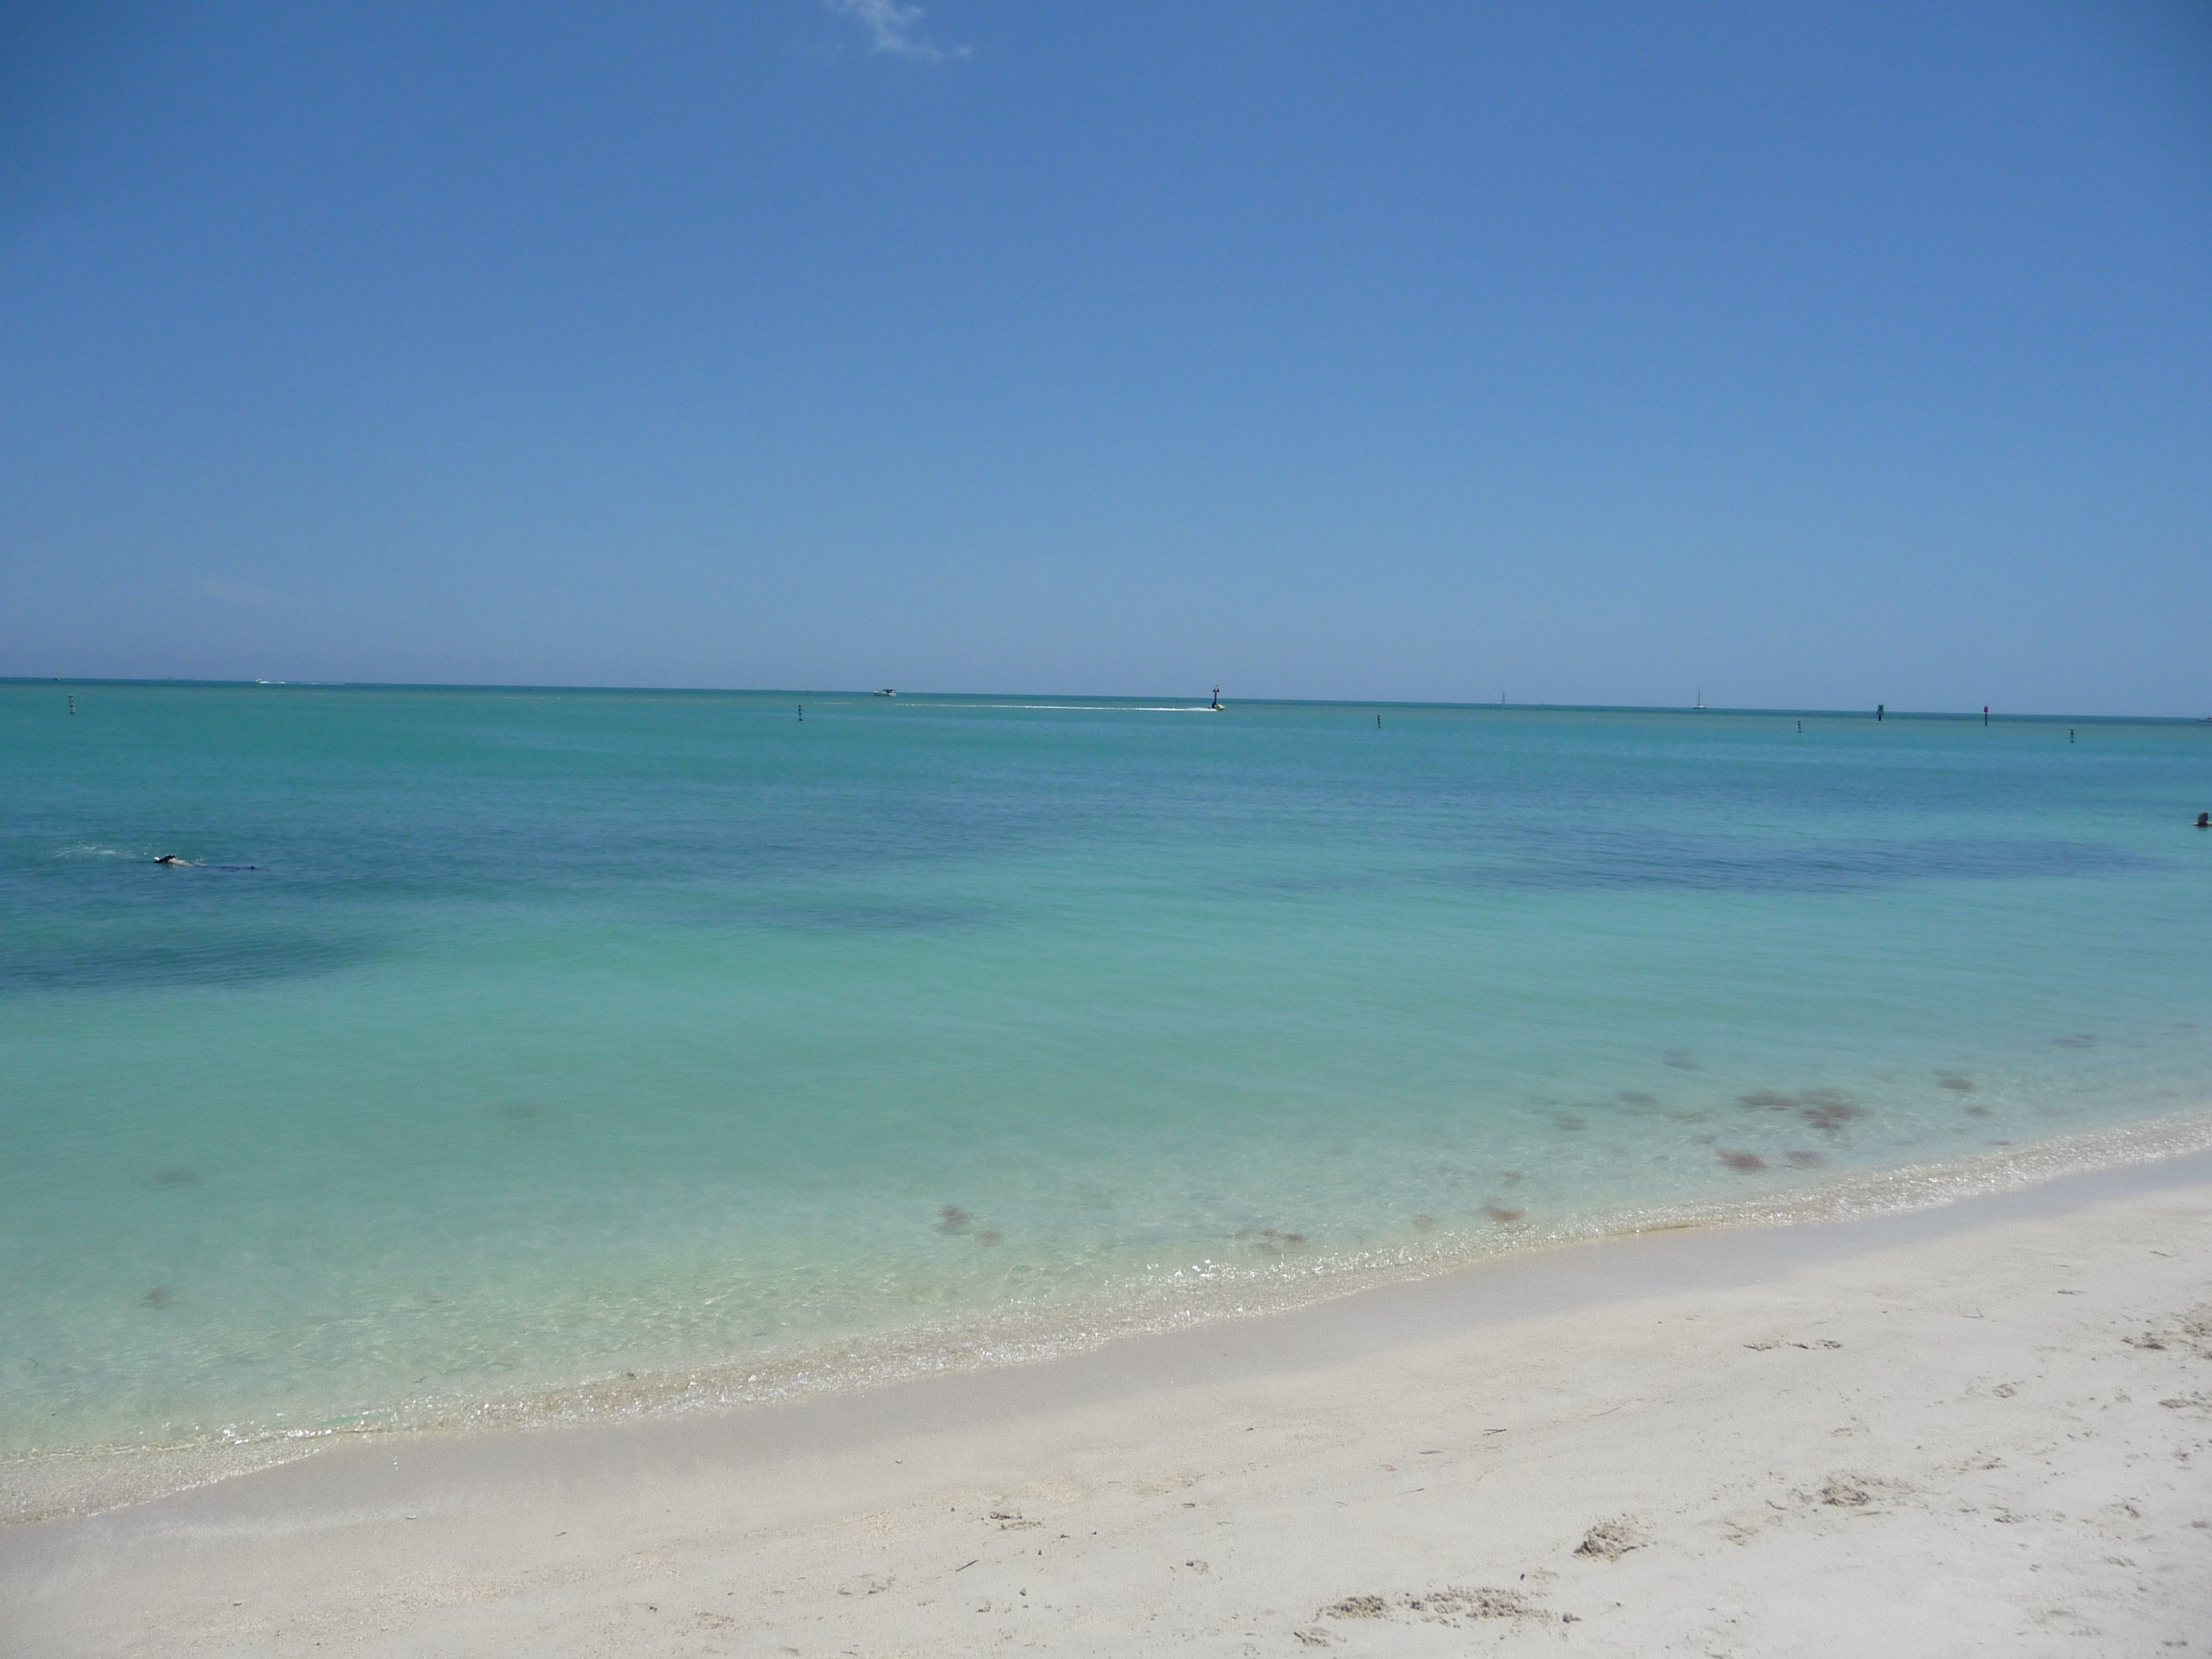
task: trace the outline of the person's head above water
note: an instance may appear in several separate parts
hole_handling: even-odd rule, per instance
[[[154,861],[157,864],[167,866],[185,866],[190,862],[173,854],[159,855]]]
[[[2196,821],[2196,827],[2203,828],[2212,828],[2212,811],[2201,811]]]

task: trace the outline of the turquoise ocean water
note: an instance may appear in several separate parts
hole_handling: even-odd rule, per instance
[[[904,697],[15,683],[0,686],[6,809],[0,828],[0,1454],[560,1414],[773,1392],[1224,1312],[1617,1224],[1885,1196],[1887,1172],[1939,1164],[1967,1185],[2053,1137],[2093,1135],[2066,1157],[2122,1158],[2195,1120],[2212,1096],[2212,837],[2187,826],[2212,800],[2212,725],[2026,721],[1637,712]]]

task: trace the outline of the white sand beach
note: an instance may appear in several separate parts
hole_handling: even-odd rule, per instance
[[[1683,1232],[1571,1247],[1285,1314],[1113,1345],[1060,1360],[714,1416],[463,1438],[362,1438],[294,1462],[105,1513],[0,1528],[1,1645],[9,1655],[525,1655],[1439,1654],[1500,1650],[1623,1655],[2148,1655],[2212,1649],[2212,1161],[2203,1155],[1904,1214],[1794,1227]]]

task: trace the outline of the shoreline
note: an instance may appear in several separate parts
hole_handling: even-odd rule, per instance
[[[2212,1110],[2201,1109],[2012,1145],[1967,1158],[1840,1175],[1784,1193],[1615,1212],[1609,1217],[1427,1254],[1375,1250],[1346,1266],[1321,1261],[1307,1270],[1247,1270],[1212,1283],[1175,1283],[1136,1297],[1008,1310],[956,1324],[823,1340],[783,1355],[586,1379],[566,1387],[423,1411],[416,1401],[356,1413],[355,1421],[173,1442],[67,1448],[0,1460],[0,1528],[100,1513],[300,1462],[356,1441],[412,1443],[523,1433],[561,1433],[773,1409],[945,1379],[1060,1363],[1120,1344],[1291,1316],[1351,1300],[1539,1261],[1555,1253],[1685,1234],[1729,1237],[1920,1214],[2099,1176],[2122,1176],[2212,1154]]]
[[[1912,1567],[1900,1652],[2136,1652],[2212,1633],[2202,1556],[2212,1495],[2192,1462],[2212,1441],[2212,1152],[2197,1152],[1906,1210],[1778,1228],[1676,1229],[1531,1252],[1274,1315],[1123,1340],[1076,1354],[749,1409],[477,1435],[359,1437],[298,1460],[102,1514],[0,1528],[0,1582],[47,1652],[306,1651],[313,1638],[360,1651],[486,1650],[550,1630],[536,1651],[775,1651],[776,1632],[801,1651],[966,1652],[1029,1634],[1079,1653],[1166,1644],[1171,1623],[1175,1643],[1250,1651],[1423,1651],[1432,1626],[1551,1643],[1568,1635],[1594,1652],[1693,1651],[1660,1626],[1719,1594],[1745,1627],[1710,1651],[1783,1652],[1878,1612],[1867,1577],[1884,1560],[1947,1559],[1941,1582]],[[1935,1602],[1972,1589],[2012,1624],[1927,1626]],[[687,1608],[682,1632],[658,1618],[664,1603]],[[2015,1583],[2021,1549],[2045,1577]]]

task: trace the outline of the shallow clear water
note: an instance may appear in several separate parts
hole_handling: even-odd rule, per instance
[[[0,686],[8,802],[1,836],[0,1451],[193,1439],[395,1412],[420,1421],[605,1377],[821,1362],[854,1340],[1024,1319],[1031,1339],[1140,1306],[1175,1315],[1286,1279],[1429,1261],[2200,1108],[2211,1049],[2212,837],[2186,826],[2212,799],[2212,726],[1889,719],[1394,707],[1251,704],[1225,712],[1036,699],[810,698],[755,695],[15,684]],[[159,852],[252,870],[157,868]]]

